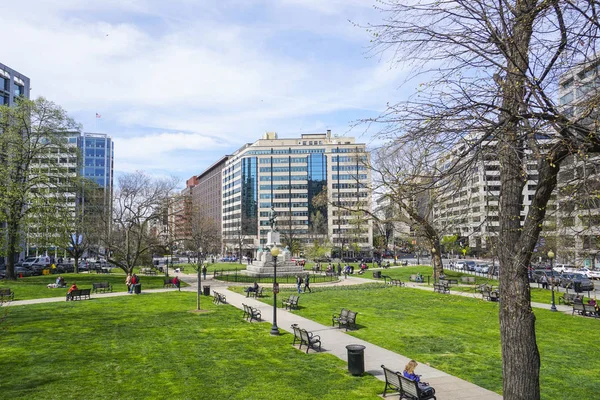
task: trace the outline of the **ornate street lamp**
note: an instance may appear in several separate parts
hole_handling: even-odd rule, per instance
[[[550,310],[556,312],[557,310],[555,303],[554,282],[554,275],[552,275],[551,285],[552,297],[551,302],[551,306]],[[547,255],[550,260],[550,266],[552,271],[553,271],[552,266],[553,268],[553,259],[555,255],[553,251],[551,250],[549,251],[548,251]]]
[[[272,335],[279,335],[279,332],[277,324],[277,295],[279,288],[277,281],[277,277],[276,273],[277,269],[277,258],[280,252],[280,249],[276,245],[271,248],[270,252],[273,258],[274,264],[274,269],[273,292],[273,321],[270,333]]]

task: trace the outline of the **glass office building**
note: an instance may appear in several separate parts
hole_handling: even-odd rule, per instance
[[[15,104],[15,98],[19,96],[23,96],[28,99],[30,98],[30,79],[24,75],[0,63],[0,105],[7,105],[11,106]]]
[[[254,143],[246,145],[230,156],[223,170],[222,190],[223,196],[222,214],[223,218],[222,228],[225,251],[230,252],[239,248],[239,243],[244,242],[244,252],[249,254],[259,246],[266,243],[269,227],[269,212],[272,207],[277,213],[277,225],[282,241],[293,240],[303,244],[326,240],[339,247],[355,244],[362,248],[370,248],[372,244],[372,231],[371,222],[364,218],[360,229],[356,229],[356,214],[347,209],[370,208],[370,173],[366,165],[369,157],[364,144],[356,144],[354,138],[344,137],[332,137],[329,131],[322,134],[304,134],[299,138],[279,139],[276,133],[270,132]]]
[[[111,137],[105,134],[95,133],[84,133],[80,136],[78,146],[82,157],[81,170],[81,176],[97,183],[100,187],[104,188],[104,201],[105,207],[110,206],[112,196],[113,186],[114,152],[114,144]]]

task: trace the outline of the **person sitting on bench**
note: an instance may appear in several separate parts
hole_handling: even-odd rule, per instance
[[[415,374],[415,369],[418,364],[415,360],[410,360],[406,366],[403,372],[404,377],[413,381],[417,382],[422,397],[427,397],[427,395],[433,395],[436,391],[426,382],[420,382],[421,375]]]
[[[259,288],[258,283],[255,281],[252,287],[249,287],[245,289],[245,291],[247,295],[246,297],[250,297],[249,296],[251,292],[257,293]]]
[[[68,300],[71,296],[71,293],[76,290],[78,290],[78,288],[75,282],[74,282],[70,288],[69,288],[66,296]]]

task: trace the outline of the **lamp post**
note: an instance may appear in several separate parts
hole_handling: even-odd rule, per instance
[[[274,263],[273,298],[273,321],[272,326],[270,332],[271,335],[279,335],[279,332],[277,324],[277,295],[279,288],[277,282],[277,274],[276,276],[277,268],[277,258],[280,252],[279,248],[276,245],[271,248],[270,252],[273,258]]]
[[[552,275],[551,288],[552,293],[551,306],[550,310],[556,312],[557,310],[555,303],[554,282],[554,275]],[[550,260],[550,265],[552,271],[553,262],[553,259],[555,255],[553,251],[551,250],[549,251],[548,251],[547,255]]]
[[[433,270],[434,284],[438,283],[437,282],[436,265],[435,255],[436,251],[435,247],[432,247],[431,252],[432,256],[432,266]]]

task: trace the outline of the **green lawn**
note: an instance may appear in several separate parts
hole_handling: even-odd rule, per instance
[[[476,283],[472,285],[451,286],[451,291],[460,291],[473,294],[476,297],[480,298],[481,296],[477,290],[477,285],[486,284],[498,287],[498,280],[450,270],[445,270],[446,277],[449,279],[456,279],[460,282],[460,278],[464,276],[469,277],[475,277]],[[425,277],[425,282],[427,282],[427,277],[430,276],[430,284],[433,285],[432,274],[432,268],[429,266],[408,266],[406,267],[385,269],[381,270],[383,275],[387,275],[395,279],[400,279],[403,281],[409,281],[410,275],[420,273]],[[550,290],[533,287],[531,289],[531,301],[534,302],[549,304],[551,303],[551,292]],[[365,274],[360,276],[365,278],[377,280],[373,278],[372,270],[368,270]],[[558,305],[558,300],[562,293],[555,292],[555,301]]]
[[[297,314],[326,325],[331,324],[331,315],[344,307],[358,312],[357,322],[360,328],[350,334],[406,356],[499,393],[502,387],[502,380],[498,311],[498,304],[477,299],[446,295],[410,288],[386,287],[380,282],[368,285],[335,287],[331,288],[314,286],[312,294],[301,294]],[[597,378],[597,373],[600,369],[600,359],[597,355],[597,333],[600,328],[600,320],[579,317],[538,309],[534,309],[537,319],[537,337],[542,361],[541,374],[542,398],[559,400],[591,398],[592,394],[600,392],[600,382]],[[296,291],[289,289],[281,291],[278,299],[287,297]],[[264,301],[273,304],[270,292]],[[563,390],[565,384],[569,386],[568,392]]]
[[[10,287],[14,292],[15,296],[14,300],[22,300],[40,298],[45,298],[65,296],[68,288],[47,288],[47,284],[55,282],[58,275],[48,275],[46,276],[38,276],[28,277],[11,281],[4,280],[0,281],[0,288]],[[116,273],[107,274],[85,273],[76,274],[70,273],[60,275],[64,277],[68,287],[75,282],[79,288],[91,288],[93,282],[104,282],[108,281],[112,284],[114,292],[124,292],[128,290],[125,284],[125,273],[115,274]],[[152,289],[163,288],[164,276],[150,276],[138,275],[141,281],[142,289]],[[182,282],[182,287],[188,285]]]
[[[329,354],[306,354],[291,347],[293,337],[288,332],[276,338],[269,335],[270,323],[249,323],[242,320],[240,310],[228,305],[215,306],[208,298],[201,306],[210,312],[199,314],[188,312],[196,307],[196,297],[183,291],[157,294],[97,299],[76,302],[44,304],[8,308],[8,317],[2,324],[0,366],[6,373],[0,384],[1,397],[8,399],[128,399],[154,398],[175,399],[341,399],[375,399],[383,390],[383,383],[371,376],[353,377],[347,371],[346,363]]]

